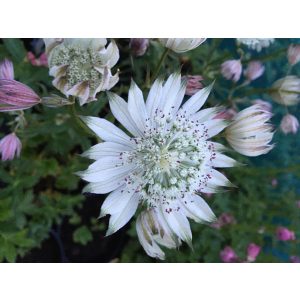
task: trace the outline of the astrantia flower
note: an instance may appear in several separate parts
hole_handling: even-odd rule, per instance
[[[200,38],[196,39],[190,38],[160,38],[159,40],[162,45],[172,50],[177,53],[187,52],[196,48],[203,43],[206,39],[207,38]]]
[[[237,41],[245,45],[249,48],[253,50],[260,52],[262,49],[270,46],[270,44],[274,42],[274,38],[238,38]]]
[[[188,219],[191,218],[198,222],[209,222],[215,219],[213,212],[199,194],[217,192],[223,187],[232,186],[227,178],[214,168],[233,167],[237,162],[221,153],[225,149],[219,144],[208,140],[227,127],[227,121],[214,118],[220,110],[216,108],[209,108],[199,111],[208,97],[211,87],[207,87],[199,91],[182,105],[186,83],[181,81],[180,74],[172,74],[164,85],[160,79],[156,80],[151,88],[147,99],[145,103],[140,89],[133,82],[129,91],[128,103],[114,93],[108,93],[111,111],[115,117],[128,131],[129,135],[106,120],[95,117],[85,117],[83,121],[105,142],[95,145],[84,155],[96,161],[86,170],[78,174],[89,183],[84,191],[99,194],[111,192],[103,204],[101,210],[101,216],[111,214],[107,235],[112,234],[126,224],[135,213],[139,205],[145,209],[140,217],[137,224],[140,240],[147,253],[154,257],[163,258],[162,253],[158,250],[156,245],[163,244],[172,248],[178,245],[178,239],[191,243],[192,235]],[[156,232],[162,227],[162,231]]]
[[[7,135],[0,140],[0,149],[1,157],[2,161],[13,160],[17,155],[17,158],[20,154],[22,146],[21,142],[15,133],[10,133],[12,134]]]
[[[288,106],[290,106],[298,104],[300,100],[300,79],[296,76],[287,76],[285,77],[280,79],[274,82],[272,86],[271,97],[272,95],[273,100],[281,104]]]
[[[233,118],[233,122],[226,128],[225,132],[225,136],[227,140],[233,149],[242,154],[246,156],[256,156],[264,154],[269,152],[273,147],[270,143],[272,139],[274,133],[272,131],[272,124],[267,123],[270,119],[272,115],[269,111],[265,111],[260,105],[253,105],[237,113]]]
[[[48,60],[50,71],[50,75],[55,77],[52,83],[58,89],[67,96],[71,95],[78,97],[81,105],[91,101],[95,101],[98,92],[111,89],[119,80],[118,74],[112,75],[111,69],[117,62],[119,58],[119,52],[116,44],[113,40],[106,48],[107,39],[63,39],[59,40],[55,39],[45,39],[46,47],[46,52],[48,55]]]

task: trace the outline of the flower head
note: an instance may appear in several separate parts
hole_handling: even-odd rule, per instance
[[[0,149],[1,157],[2,161],[12,160],[16,157],[15,156],[19,157],[21,150],[22,146],[21,142],[15,133],[10,133],[12,134],[7,135],[0,140]]]
[[[190,38],[160,38],[159,40],[162,45],[172,50],[177,53],[181,53],[189,51],[194,49],[201,45],[206,39],[207,38],[200,38],[196,39]]]
[[[188,76],[184,76],[183,79],[187,80],[186,93],[186,95],[192,96],[193,95],[199,91],[199,90],[203,88],[203,84],[201,82],[203,79],[203,77],[199,75],[186,75]]]
[[[278,240],[282,241],[295,240],[295,233],[284,227],[278,227],[276,232],[277,238]]]
[[[244,73],[244,74],[248,80],[248,81],[252,81],[258,78],[263,75],[264,71],[265,71],[265,67],[263,65],[260,61],[251,61],[248,65]]]
[[[253,243],[252,243],[248,245],[247,250],[247,261],[249,262],[253,262],[255,261],[257,256],[259,255],[261,248],[261,247]]]
[[[21,110],[27,109],[37,104],[41,101],[38,95],[31,89],[27,86],[19,82],[14,80],[0,79],[0,112],[6,111],[10,111]]]
[[[134,56],[143,56],[146,52],[149,46],[149,39],[145,38],[132,38],[130,41],[130,47],[132,52]]]
[[[270,44],[274,42],[274,38],[239,38],[236,40],[240,43],[245,45],[249,48],[256,51],[260,52],[262,49],[270,46]]]
[[[0,80],[2,79],[13,80],[14,78],[14,71],[13,64],[10,60],[6,59],[4,59],[4,60],[0,62]]]
[[[289,62],[292,66],[296,64],[300,61],[300,45],[290,45],[288,49],[287,57]]]
[[[272,131],[272,124],[267,123],[271,117],[271,113],[262,109],[259,105],[253,105],[241,111],[233,118],[233,122],[226,128],[225,133],[226,139],[233,149],[242,154],[248,156],[256,156],[268,153],[273,147],[270,143],[272,139],[274,133]]]
[[[296,117],[290,114],[286,114],[281,121],[280,126],[281,129],[284,134],[292,133],[295,134],[297,133],[299,127],[299,123]]]
[[[45,39],[46,47],[46,53],[48,53],[48,61],[50,69],[50,75],[54,76],[53,85],[64,94],[68,97],[71,95],[79,98],[80,104],[82,105],[88,102],[97,100],[96,96],[98,92],[111,89],[119,80],[118,74],[112,75],[110,70],[117,62],[119,58],[119,50],[114,40],[106,47],[107,39],[65,39],[59,40],[50,39],[51,41]]]
[[[32,52],[28,52],[27,54],[27,58],[32,65],[35,66],[41,66],[48,67],[48,63],[47,56],[44,52],[41,54],[39,58],[35,57],[35,56]]]
[[[226,78],[228,80],[232,80],[235,82],[236,82],[240,79],[242,72],[242,65],[240,60],[227,60],[229,61],[225,61],[221,66],[221,72],[225,79]]]
[[[279,102],[277,103],[281,104],[289,106],[298,104],[300,100],[300,80],[298,77],[294,76],[287,76],[285,77],[280,79],[274,82],[272,86],[272,90],[271,95],[274,101]]]
[[[235,252],[230,246],[226,246],[220,253],[220,257],[222,261],[222,262],[229,263],[237,262],[238,258]]]
[[[182,105],[183,98],[185,93],[185,81],[181,82],[181,76],[173,73],[164,84],[160,79],[154,81],[145,104],[142,92],[133,81],[129,91],[128,104],[116,94],[108,93],[110,107],[114,117],[128,130],[130,136],[106,120],[94,117],[85,117],[84,121],[104,142],[94,146],[86,152],[85,156],[96,160],[87,170],[79,173],[82,178],[91,183],[85,188],[85,192],[100,193],[110,193],[101,208],[101,216],[111,215],[107,234],[112,234],[126,224],[134,214],[139,205],[150,211],[153,219],[162,218],[169,227],[172,235],[186,242],[191,244],[192,234],[187,217],[199,222],[212,222],[215,218],[213,212],[199,194],[217,192],[223,187],[232,185],[224,175],[214,168],[232,167],[238,163],[220,152],[225,150],[220,144],[209,141],[211,137],[215,136],[227,126],[227,122],[221,119],[214,119],[219,110],[218,108],[209,108],[199,111],[205,102],[211,89],[211,85],[199,91]],[[140,217],[139,226],[146,227],[148,222],[146,217]],[[148,235],[155,231],[147,230]],[[140,239],[144,237],[139,233]]]

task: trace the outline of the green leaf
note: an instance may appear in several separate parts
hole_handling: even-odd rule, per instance
[[[89,229],[85,226],[82,226],[80,227],[74,231],[73,236],[74,243],[75,242],[84,245],[85,245],[89,242],[93,240],[93,238],[92,234]]]
[[[20,39],[12,38],[6,38],[2,40],[6,48],[16,63],[19,63],[25,58],[26,54],[26,50],[23,43]]]

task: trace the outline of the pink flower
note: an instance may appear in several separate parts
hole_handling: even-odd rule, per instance
[[[253,100],[252,103],[252,104],[256,105],[255,104],[260,106],[262,110],[270,112],[272,112],[272,104],[266,101],[259,99],[255,99],[257,100]]]
[[[222,214],[221,214],[217,221],[210,226],[218,229],[226,225],[233,224],[237,223],[233,215],[229,213],[224,213]]]
[[[299,199],[296,203],[297,207],[300,208],[300,201]]]
[[[214,118],[215,119],[220,119],[229,120],[233,119],[233,118],[237,113],[234,109],[230,108],[231,109],[226,109],[217,114]]]
[[[251,61],[248,65],[244,73],[244,74],[249,81],[252,81],[260,77],[264,73],[265,69],[265,68],[261,62],[259,61]]]
[[[226,246],[220,253],[220,257],[222,261],[223,262],[228,263],[237,262],[237,257],[235,252],[230,246]]]
[[[299,127],[299,123],[296,117],[290,114],[286,114],[281,121],[280,126],[281,129],[284,134],[292,133],[295,134],[297,133]]]
[[[186,76],[182,76],[184,77],[182,78],[187,80],[187,85],[185,94],[189,96],[191,96],[198,92],[199,90],[203,88],[203,84],[201,82],[203,79],[203,77],[199,75],[188,75]]]
[[[290,262],[295,263],[300,263],[300,257],[298,256],[291,256],[290,258]]]
[[[229,61],[225,61],[221,66],[221,72],[224,78],[225,78],[228,80],[232,80],[235,82],[236,82],[240,79],[242,72],[242,65],[240,60],[227,60]]]
[[[15,156],[19,157],[21,150],[22,146],[21,142],[17,136],[16,137],[15,133],[10,133],[12,134],[7,135],[0,140],[0,150],[2,161],[13,160]]]
[[[292,66],[296,64],[300,61],[300,45],[290,45],[288,49],[287,57],[289,62]]]
[[[48,62],[47,57],[45,53],[42,53],[39,58],[36,58],[34,54],[32,52],[28,52],[27,54],[27,58],[32,65],[35,66],[43,66],[47,67],[48,66]]]
[[[134,56],[143,56],[147,50],[149,46],[149,39],[145,38],[132,38],[130,41],[130,47],[132,52]]]
[[[253,262],[255,261],[257,256],[259,255],[261,248],[261,247],[253,243],[252,243],[248,245],[247,250],[247,258],[248,262]]]
[[[27,86],[19,82],[14,80],[0,79],[0,112],[6,111],[10,111],[27,109],[39,103],[40,99],[38,95],[31,89]]]
[[[289,230],[286,228],[282,227],[278,227],[276,232],[277,238],[278,240],[282,241],[295,240],[295,234],[294,232]]]
[[[0,62],[0,79],[6,79],[13,80],[14,78],[14,73],[13,64],[10,60],[6,59]]]

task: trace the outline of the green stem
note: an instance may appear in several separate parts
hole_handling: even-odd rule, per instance
[[[77,114],[75,106],[77,104],[73,103],[75,104],[71,105],[68,106],[70,114],[72,118],[81,130],[86,133],[90,136],[94,136],[90,130],[85,124],[79,117]]]
[[[164,61],[168,54],[170,50],[169,48],[165,48],[165,49],[159,61],[154,73],[153,74],[151,78],[151,83],[156,79],[157,75],[158,75]]]

